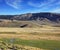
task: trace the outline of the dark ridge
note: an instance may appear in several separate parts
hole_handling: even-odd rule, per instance
[[[10,19],[15,20],[19,20],[26,21],[30,21],[35,20],[35,21],[39,20],[40,21],[45,20],[45,19],[53,22],[57,22],[57,24],[60,20],[60,14],[58,13],[52,13],[46,12],[43,12],[39,13],[30,13],[18,15],[0,15],[0,19],[5,19],[12,20]]]

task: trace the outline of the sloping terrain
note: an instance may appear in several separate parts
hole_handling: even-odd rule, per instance
[[[0,15],[0,23],[2,19],[4,19],[14,21],[15,20],[20,21],[32,21],[33,23],[37,23],[37,25],[48,25],[56,27],[60,27],[60,14],[58,13],[52,13],[44,12],[46,13],[42,12],[44,13],[30,13],[18,15]],[[24,22],[22,22],[22,23],[23,23]]]
[[[33,28],[40,27],[39,24],[35,23],[37,22],[29,21],[19,21],[13,20],[15,21],[7,20],[1,20],[0,25],[0,27],[13,27],[26,28]]]

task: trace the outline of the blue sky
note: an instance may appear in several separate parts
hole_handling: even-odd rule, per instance
[[[30,13],[43,12],[49,12],[60,13],[60,0],[0,0],[0,15],[8,15],[13,14],[11,15],[19,14]]]

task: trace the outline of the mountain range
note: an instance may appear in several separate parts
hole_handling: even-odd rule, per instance
[[[25,21],[32,21],[34,24],[34,22],[38,24],[45,25],[51,25],[60,26],[60,14],[58,13],[52,13],[46,12],[42,12],[40,13],[30,13],[18,15],[0,15],[0,19],[5,19],[12,20]]]

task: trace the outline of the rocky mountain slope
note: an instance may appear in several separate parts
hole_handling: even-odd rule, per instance
[[[40,25],[40,24],[43,25],[51,25],[60,26],[60,14],[58,13],[51,13],[47,12],[44,12],[40,13],[30,13],[18,15],[0,15],[0,19],[4,19],[13,20],[26,21],[31,21],[36,24],[36,23]]]

